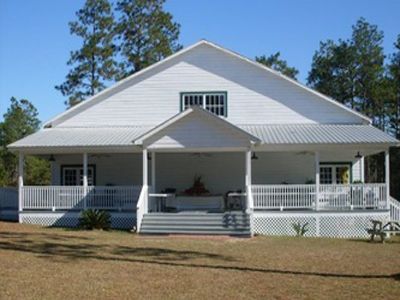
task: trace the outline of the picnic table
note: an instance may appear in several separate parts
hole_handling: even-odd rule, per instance
[[[371,236],[370,241],[374,241],[375,237],[375,236],[379,236],[381,240],[382,244],[386,238],[392,234],[397,235],[395,234],[400,234],[400,222],[392,220],[388,222],[384,225],[382,221],[376,220],[371,220],[373,227],[372,229],[367,229],[368,234],[372,235]]]

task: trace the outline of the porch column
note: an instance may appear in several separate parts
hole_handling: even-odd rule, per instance
[[[151,154],[151,178],[152,192],[155,193],[156,193],[156,154],[157,153],[153,152]]]
[[[360,179],[362,183],[365,183],[365,157],[363,156],[360,160]]]
[[[83,156],[83,179],[84,195],[83,204],[85,210],[87,208],[87,204],[88,186],[88,157],[87,153],[84,153]]]
[[[319,202],[320,184],[320,155],[318,151],[316,151],[315,154],[315,209],[318,210],[319,208]]]
[[[23,211],[23,195],[22,190],[24,183],[23,184],[24,165],[24,154],[19,152],[18,174],[18,202],[19,212]],[[21,218],[19,215],[19,221],[21,224]]]
[[[386,201],[387,209],[390,209],[390,158],[389,149],[385,151],[385,175],[386,193]]]
[[[252,173],[251,166],[251,151],[250,149],[246,151],[245,156],[245,175],[246,195],[246,209],[247,211],[251,211],[253,208],[253,206],[251,194],[251,186],[252,182],[251,173]]]
[[[148,152],[146,148],[143,148],[142,163],[142,177],[143,175],[142,182],[142,186],[147,189],[148,185]],[[144,204],[144,213],[147,213],[148,211],[148,197],[145,197]]]

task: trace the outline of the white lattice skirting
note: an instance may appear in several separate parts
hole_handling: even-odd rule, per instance
[[[77,212],[54,212],[56,213],[48,212],[23,212],[19,215],[21,223],[30,224],[40,225],[44,226],[67,227],[77,227],[80,214]],[[123,212],[111,212],[111,227],[115,229],[132,229],[136,224],[136,216],[135,212],[131,212],[127,213]]]
[[[371,219],[385,221],[389,220],[389,212],[384,211],[374,212],[366,212],[289,212],[254,212],[253,219],[253,225],[254,233],[266,235],[280,235],[295,236],[295,231],[292,225],[299,223],[302,225],[308,222],[308,230],[305,235],[311,237],[353,238],[367,238],[368,236],[366,229],[371,227]]]

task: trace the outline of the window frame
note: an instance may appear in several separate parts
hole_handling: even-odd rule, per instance
[[[190,91],[188,92],[180,92],[180,110],[181,112],[185,110],[184,106],[184,97],[189,95],[201,95],[202,97],[202,108],[219,117],[224,117],[225,119],[228,115],[228,95],[227,91]],[[223,95],[225,100],[224,103],[224,114],[222,115],[218,115],[207,109],[206,108],[206,96],[208,95]]]
[[[344,166],[349,168],[349,183],[346,184],[351,184],[353,181],[353,177],[352,168],[353,164],[354,163],[346,161],[348,162],[321,162],[319,168],[320,176],[321,178],[321,168],[324,167],[330,167],[332,172],[331,171],[332,177],[332,183],[330,183],[331,184],[339,184],[337,183],[336,182],[336,167],[344,167]],[[321,184],[329,184],[329,183],[322,183],[321,181]]]
[[[67,169],[75,169],[80,170],[81,168],[83,172],[83,165],[75,164],[64,164],[60,166],[60,185],[62,186],[66,186],[64,180],[64,170]],[[94,164],[88,164],[88,170],[90,167],[93,171],[93,186],[97,185],[96,184],[96,165]],[[74,185],[77,186],[82,186],[80,185]],[[80,176],[79,174],[78,172],[78,176]]]

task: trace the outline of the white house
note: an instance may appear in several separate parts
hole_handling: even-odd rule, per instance
[[[41,130],[10,145],[10,149],[19,153],[19,221],[23,223],[68,226],[76,226],[80,211],[86,208],[105,209],[111,211],[113,227],[128,228],[135,226],[140,233],[275,234],[294,234],[293,223],[308,224],[308,236],[363,237],[371,219],[389,219],[390,209],[400,211],[400,206],[389,194],[389,159],[388,148],[399,144],[396,139],[373,127],[367,117],[281,74],[231,51],[203,40],[123,80],[45,123]],[[23,167],[24,155],[36,155],[48,158],[52,163],[52,186],[23,186]],[[365,183],[363,157],[383,151],[386,153],[386,182]]]

